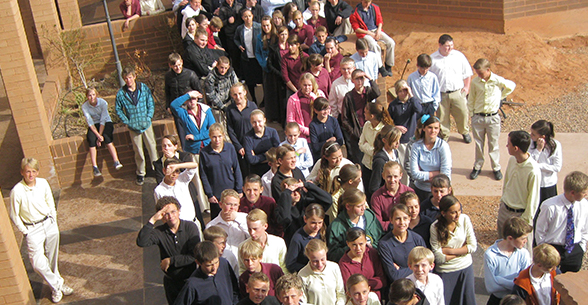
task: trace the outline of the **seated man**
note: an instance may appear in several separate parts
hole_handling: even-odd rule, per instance
[[[381,74],[385,77],[388,76],[392,76],[391,67],[394,66],[394,53],[395,43],[393,39],[389,37],[386,33],[382,31],[383,21],[379,6],[372,3],[372,0],[362,0],[356,7],[354,11],[349,18],[352,27],[358,38],[365,38],[369,45],[369,49],[377,54],[378,57],[381,58],[381,49],[377,42],[377,41],[381,41],[386,45],[385,66],[385,72]]]
[[[263,254],[262,263],[269,263],[279,265],[282,269],[284,273],[288,273],[285,261],[287,251],[286,244],[282,238],[274,235],[268,234],[266,231],[268,227],[267,218],[267,214],[260,209],[253,209],[247,216],[247,224],[249,233],[251,237],[245,241],[252,240],[257,242],[263,247]],[[245,267],[241,259],[239,262],[239,269],[241,272],[245,271]],[[239,248],[243,245],[242,243]]]
[[[196,224],[192,222],[180,220],[179,216],[180,210],[180,204],[175,197],[165,196],[158,200],[156,204],[156,212],[143,227],[139,233],[136,242],[139,247],[145,247],[156,245],[159,247],[161,262],[160,266],[164,274],[163,284],[168,304],[173,304],[185,280],[195,271],[196,267],[193,250],[195,245],[199,243],[201,239]],[[155,223],[160,220],[164,223],[154,228]]]
[[[324,10],[325,18],[327,22],[327,28],[329,32],[335,36],[351,34],[353,33],[353,29],[351,26],[349,19],[350,16],[353,12],[353,8],[348,3],[343,0],[329,0],[325,2]]]

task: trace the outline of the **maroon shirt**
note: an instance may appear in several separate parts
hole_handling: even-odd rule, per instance
[[[335,80],[340,77],[342,76],[342,74],[340,68],[340,63],[343,58],[343,54],[339,53],[338,54],[334,56],[329,60],[330,68],[331,68],[330,77],[331,80]]]
[[[141,16],[141,10],[140,1],[138,0],[133,0],[131,4],[131,15],[127,15],[127,5],[126,5],[124,0],[123,0],[119,6],[120,9],[125,19],[127,19],[135,15],[137,15]]]
[[[300,78],[302,74],[301,67],[302,69],[302,58],[308,56],[303,51],[296,59],[292,58],[290,54],[288,53],[282,57],[281,66],[281,72],[285,83],[291,81],[294,86],[298,89],[300,89],[299,82]]]
[[[352,260],[346,253],[339,261],[339,265],[344,283],[346,283],[350,276],[358,273],[363,275],[368,279],[368,283],[371,288],[378,296],[380,299],[380,289],[386,287],[387,281],[377,250],[368,246],[367,247],[363,257],[361,263]]]
[[[318,26],[324,26],[327,30],[328,28],[328,27],[326,19],[320,16],[319,15],[317,20],[313,20],[312,18],[307,20],[307,24],[311,26],[315,31]]]
[[[240,200],[239,212],[248,213],[252,210],[258,208],[262,210],[267,214],[268,220],[268,226],[267,233],[275,235],[283,238],[283,226],[277,223],[274,216],[274,212],[277,206],[276,201],[272,198],[261,195],[257,202],[252,203],[244,196]]]
[[[376,217],[381,224],[384,231],[389,232],[390,218],[389,214],[391,207],[396,205],[399,203],[399,199],[402,194],[408,191],[414,192],[413,189],[401,183],[395,195],[391,195],[387,190],[385,185],[380,188],[372,195],[371,200],[371,210],[375,213]]]
[[[268,295],[275,296],[275,292],[274,288],[275,284],[280,277],[284,275],[283,271],[282,271],[281,267],[275,264],[267,263],[261,263],[261,268],[262,268],[261,272],[265,274],[269,277],[270,281],[269,290]],[[239,276],[239,287],[240,299],[247,297],[248,295],[246,291],[246,285],[250,277],[254,273],[246,270]]]
[[[367,89],[364,87],[363,91],[360,95],[355,89],[352,89],[351,93],[352,95],[356,113],[360,126],[364,126],[365,122],[364,110],[367,102],[366,99],[366,94],[365,94]]]
[[[295,33],[298,37],[298,41],[302,44],[306,44],[308,46],[312,45],[314,42],[314,28],[310,25],[306,24],[301,28],[296,28],[290,31],[290,36]]]
[[[330,91],[332,82],[329,74],[327,70],[323,68],[322,67],[320,72],[318,76],[317,76],[313,74],[317,83],[319,89],[324,93],[326,98],[328,99],[328,95]],[[312,73],[310,70],[308,72]]]

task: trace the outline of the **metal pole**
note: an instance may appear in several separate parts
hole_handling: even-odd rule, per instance
[[[110,17],[106,0],[103,0],[104,8],[110,36],[112,46],[114,54],[118,77],[119,82],[121,87],[125,85],[125,83],[122,78],[122,69],[118,53],[114,36]]]

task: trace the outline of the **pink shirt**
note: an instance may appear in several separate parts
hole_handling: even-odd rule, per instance
[[[286,112],[286,122],[295,122],[300,125],[301,137],[308,139],[309,135],[309,130],[308,126],[313,119],[308,115],[305,116],[302,104],[305,103],[309,103],[310,100],[314,101],[318,97],[325,97],[324,93],[320,90],[318,90],[318,95],[311,92],[310,97],[305,97],[303,96],[301,101],[302,94],[299,92],[292,94],[288,100]],[[311,111],[307,110],[309,113]]]

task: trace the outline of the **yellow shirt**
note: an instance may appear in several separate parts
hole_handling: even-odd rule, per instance
[[[24,223],[33,223],[41,220],[47,216],[53,217],[56,220],[56,209],[51,189],[47,181],[42,178],[36,178],[35,186],[32,187],[28,186],[22,179],[12,190],[10,196],[11,203],[10,208],[10,216],[18,229],[24,234],[28,234],[28,229]]]
[[[489,114],[496,113],[499,109],[500,105],[500,101],[508,95],[515,89],[516,85],[515,83],[493,73],[492,73],[487,81],[479,77],[474,78],[471,83],[468,98],[468,109],[471,116],[475,113],[482,113]]]

